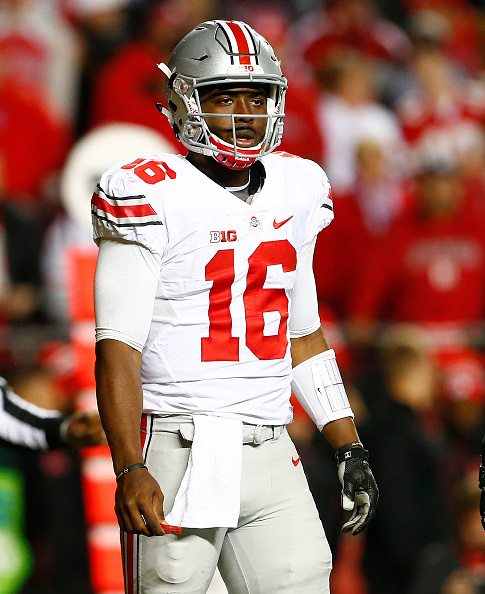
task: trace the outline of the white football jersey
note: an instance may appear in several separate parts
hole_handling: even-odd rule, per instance
[[[161,153],[149,158],[115,166],[103,175],[93,199],[94,238],[97,242],[104,238],[138,243],[154,253],[162,264],[150,331],[143,350],[142,378],[145,411],[164,414],[212,414],[236,418],[251,423],[285,424],[291,421],[291,363],[288,320],[292,290],[297,274],[299,254],[334,217],[328,179],[322,169],[314,162],[281,153],[273,153],[261,159],[266,175],[265,183],[250,205],[214,182],[181,156]]]

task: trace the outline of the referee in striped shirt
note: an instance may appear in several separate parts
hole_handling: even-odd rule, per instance
[[[104,445],[106,441],[97,410],[90,410],[80,411],[67,415],[57,411],[45,409],[28,402],[13,392],[6,380],[0,376],[0,442],[33,450],[45,450],[69,447],[78,449],[91,446]]]

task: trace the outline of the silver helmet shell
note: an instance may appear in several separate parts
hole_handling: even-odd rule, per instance
[[[202,23],[185,36],[174,49],[168,65],[162,64],[157,65],[167,75],[166,90],[168,109],[158,105],[159,109],[167,116],[176,136],[189,150],[213,157],[222,164],[231,169],[243,169],[249,166],[258,158],[271,152],[280,144],[283,132],[284,104],[287,82],[281,71],[280,63],[269,43],[253,29],[241,21],[229,21],[215,20]],[[201,107],[200,90],[217,84],[231,86],[246,84],[262,84],[268,87],[267,115],[254,115],[267,119],[266,133],[260,144],[247,150],[236,145],[235,120],[239,117],[247,117],[247,114],[232,114],[225,116],[232,118],[233,134],[233,143],[226,143],[211,132],[205,120],[206,116],[221,115],[204,112]]]

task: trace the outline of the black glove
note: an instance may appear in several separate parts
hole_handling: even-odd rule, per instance
[[[479,473],[479,486],[482,491],[481,494],[480,504],[480,508],[481,522],[484,529],[485,529],[485,467],[482,462],[480,466]]]
[[[365,529],[374,516],[379,494],[376,483],[368,463],[368,453],[358,441],[341,447],[336,453],[338,465],[338,474],[342,487],[342,506],[345,511],[352,511],[350,519],[343,525],[342,532],[351,532],[355,536]]]
[[[480,504],[480,508],[481,522],[484,529],[485,529],[485,435],[482,444],[482,460],[479,471],[479,486],[482,491],[481,494]]]

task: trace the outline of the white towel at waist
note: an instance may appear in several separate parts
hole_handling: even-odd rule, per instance
[[[240,502],[242,459],[242,421],[206,415],[194,415],[194,436],[187,468],[175,498],[173,508],[166,518],[167,522],[172,525],[195,528],[222,527],[237,527],[240,510]]]

